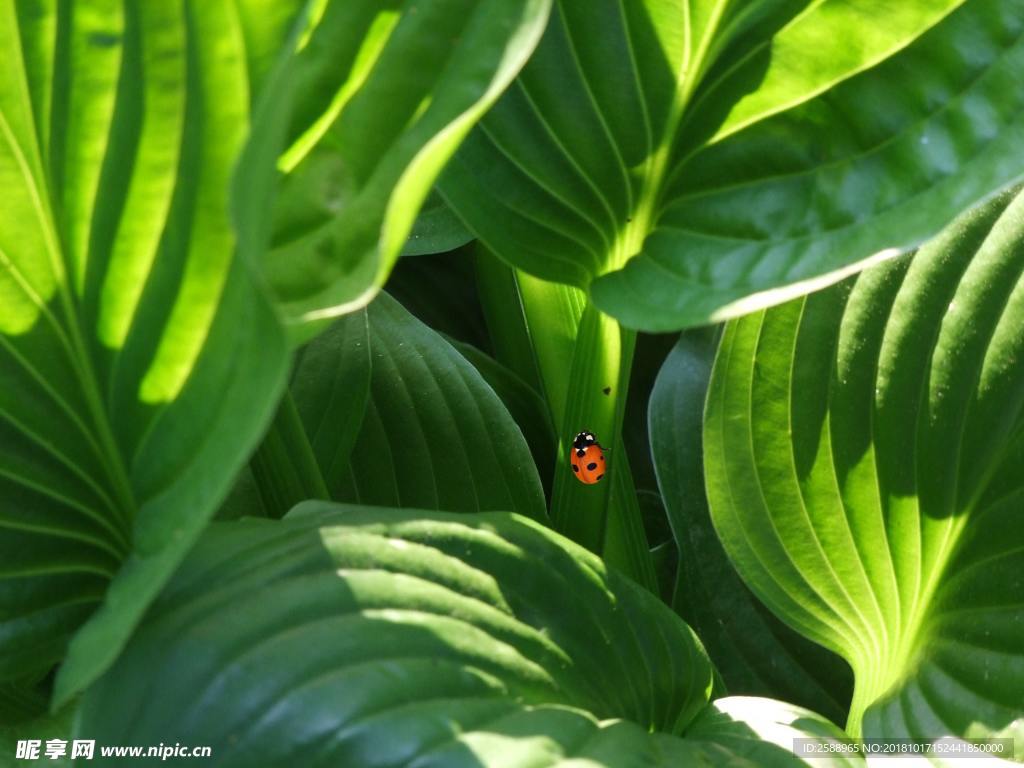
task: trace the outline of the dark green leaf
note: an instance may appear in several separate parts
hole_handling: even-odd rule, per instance
[[[115,668],[84,698],[80,728],[103,743],[185,742],[211,745],[216,766],[342,765],[369,768],[416,766],[484,768],[568,765],[570,757],[613,768],[690,765],[700,755],[707,763],[745,765],[745,754],[772,755],[772,764],[793,765],[792,735],[842,733],[806,712],[756,700],[725,700],[706,710],[713,672],[693,632],[655,598],[603,566],[597,558],[535,523],[505,514],[460,515],[308,504],[281,520],[215,524],[195,550]],[[758,732],[778,746],[760,742],[756,753],[749,744]],[[675,737],[693,724],[694,740]]]
[[[282,399],[275,417],[258,450],[251,460],[250,469],[260,497],[258,506],[267,516],[280,517],[296,504],[308,499],[329,500],[329,494],[321,471],[290,393],[286,393]],[[350,449],[355,430],[346,431],[353,421],[358,421],[358,416],[347,407],[337,433],[332,441],[339,454],[346,454],[346,449]],[[353,317],[359,318],[361,313],[354,313]]]
[[[458,700],[515,699],[520,705],[554,703],[585,708],[601,718],[627,717],[644,726],[678,733],[703,708],[711,685],[711,668],[693,633],[650,595],[604,567],[599,560],[540,526],[505,514],[465,515],[336,507],[309,503],[283,520],[216,524],[195,551],[112,674],[88,693],[81,730],[111,743],[132,743],[160,730],[158,741],[184,740],[212,745],[225,765],[258,758],[263,766],[328,750],[336,762],[363,765],[361,741],[382,726],[395,743],[415,747],[415,731],[403,738],[388,722],[420,722],[422,728],[445,728],[445,719],[415,718],[425,704],[458,714]],[[162,696],[128,717],[150,686],[159,686]],[[365,754],[366,765],[389,764],[387,754]],[[226,750],[230,733],[239,741],[233,754]]]
[[[546,491],[550,493],[552,472],[555,466],[555,454],[557,439],[549,409],[543,398],[514,373],[475,347],[456,341],[450,342],[460,354],[477,369],[481,376],[499,397],[522,432],[527,443]]]
[[[402,256],[416,256],[449,252],[467,244],[472,240],[472,235],[457,216],[445,203],[439,194],[434,190],[427,198],[414,224],[411,232],[401,252]]]
[[[16,760],[18,741],[34,740],[39,742],[39,757],[35,759],[53,768],[71,768],[73,762],[70,758],[70,747],[62,758],[51,759],[46,757],[46,740],[64,740],[67,745],[71,744],[75,715],[78,708],[72,703],[51,715],[43,711],[31,719],[8,725],[0,720],[0,755],[4,756],[5,765],[32,765],[32,760]]]
[[[474,243],[470,249],[473,259],[477,293],[491,349],[496,360],[515,373],[540,394],[545,395],[546,389],[540,373],[539,362],[531,336],[529,324],[518,281],[519,273],[496,258],[479,243]]]
[[[469,247],[452,252],[399,260],[386,285],[386,291],[410,312],[434,330],[490,353],[491,346],[476,286],[476,279],[473,261]]]
[[[330,328],[301,350],[291,379],[290,392],[305,434],[329,493],[347,473],[352,449],[358,439],[370,397],[372,363],[371,358],[369,321],[366,312],[361,310],[335,321]],[[278,517],[288,510],[278,508]]]
[[[0,683],[0,727],[19,724],[39,717],[47,713],[52,692],[49,679],[24,678],[26,679],[16,680]]]
[[[332,499],[342,501],[465,512],[510,509],[540,520],[546,518],[543,490],[523,434],[498,397],[473,366],[444,339],[409,314],[389,295],[381,293],[368,310],[368,345],[350,335],[353,321],[347,318],[307,346],[296,372],[292,393]],[[367,345],[369,350],[368,391],[363,380]]]

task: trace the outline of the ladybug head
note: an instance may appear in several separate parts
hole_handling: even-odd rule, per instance
[[[587,447],[596,443],[596,439],[592,432],[586,431],[582,431],[575,436],[573,443],[573,447],[578,449]]]

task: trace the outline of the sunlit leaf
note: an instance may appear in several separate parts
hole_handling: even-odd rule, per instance
[[[710,388],[704,434],[705,462],[713,521],[732,560],[753,591],[794,629],[846,657],[856,675],[849,729],[871,736],[934,738],[943,735],[1021,737],[1024,716],[1024,530],[1019,521],[1024,497],[1021,471],[1024,438],[1024,197],[1005,195],[962,217],[915,255],[866,271],[855,281],[729,324],[719,351]]]
[[[476,122],[515,76],[536,45],[549,12],[551,0],[360,0],[328,1],[301,48],[287,89],[296,96],[288,144],[280,163],[284,178],[274,218],[274,247],[263,261],[263,271],[288,319],[299,325],[340,315],[366,305],[382,286],[412,231],[419,209],[427,199],[438,173]]]
[[[663,499],[681,555],[673,606],[699,634],[730,693],[778,698],[807,707],[839,723],[845,720],[853,681],[847,664],[832,653],[807,640],[776,618],[746,587],[728,559],[711,523],[705,494],[701,434],[706,392],[717,342],[715,330],[685,333],[666,361],[651,394],[649,412],[651,444]]]
[[[442,178],[441,190],[472,232],[502,259],[537,276],[585,288],[599,308],[633,329],[664,330],[706,324],[785,301],[917,245],[940,230],[962,210],[1022,177],[1024,165],[1019,147],[1024,137],[1024,93],[1017,76],[1024,63],[1023,0],[915,0],[882,6],[873,0],[639,1],[559,0],[539,48],[519,77],[466,143]]]
[[[66,700],[109,665],[146,607],[217,507],[269,418],[285,379],[287,360],[283,330],[240,259],[229,211],[229,183],[249,125],[251,105],[246,53],[249,37],[263,32],[259,18],[245,19],[231,3],[126,3],[110,1],[86,3],[0,3],[0,183],[4,198],[0,216],[0,527],[0,677],[24,677],[59,662],[78,627],[57,681],[57,699]],[[256,152],[248,163],[272,170],[276,157]],[[259,243],[244,230],[237,235],[252,248]]]

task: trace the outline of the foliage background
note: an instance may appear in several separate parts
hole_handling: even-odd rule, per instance
[[[554,765],[793,764],[792,737],[1012,737],[1024,752],[1024,554],[1020,469],[1024,453],[1024,254],[1020,197],[1024,4],[1017,0],[878,3],[867,0],[432,0],[162,0],[146,3],[3,0],[0,24],[0,310],[0,712],[5,740],[70,733],[108,744],[209,743],[220,765]],[[590,428],[608,450],[609,477],[594,487],[575,482],[565,460],[573,434]]]

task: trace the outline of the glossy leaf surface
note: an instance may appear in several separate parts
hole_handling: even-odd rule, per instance
[[[445,203],[437,192],[432,192],[424,203],[402,250],[401,256],[413,256],[435,254],[449,252],[467,244],[472,240],[472,236],[456,215]]]
[[[785,740],[795,733],[842,734],[817,717],[769,702],[730,700],[706,708],[713,672],[696,638],[685,624],[652,597],[567,540],[522,518],[502,514],[462,515],[308,504],[281,520],[216,524],[193,553],[115,669],[84,699],[80,728],[111,744],[187,738],[212,746],[217,766],[343,764],[374,768],[386,766],[546,766],[582,764],[620,768],[687,765],[704,752],[718,764],[742,764],[752,738],[781,765],[798,764]],[[156,684],[162,693],[142,709],[135,708]],[[693,741],[678,738],[696,719]]]
[[[717,358],[709,395],[704,435],[705,463],[713,520],[730,556],[751,589],[794,629],[845,656],[855,671],[855,689],[849,727],[866,735],[911,737],[1013,735],[1020,739],[1024,713],[1024,528],[1019,524],[1024,492],[1020,470],[1024,432],[1024,198],[1006,195],[964,216],[915,255],[866,271],[855,281],[729,324]]]
[[[1024,167],[1017,149],[1024,137],[1024,93],[1018,76],[1024,59],[1021,0],[919,1],[883,5],[871,0],[718,2],[696,0],[680,3],[561,0],[534,57],[513,86],[481,123],[442,179],[442,192],[476,235],[506,261],[538,276],[587,288],[598,307],[633,329],[665,330],[714,322],[782,302],[903,251],[934,235],[963,209],[1021,177]]]

